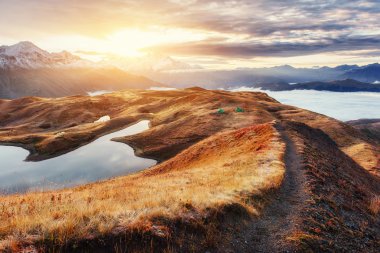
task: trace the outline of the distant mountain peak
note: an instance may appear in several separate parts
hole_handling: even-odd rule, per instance
[[[16,56],[29,54],[38,53],[36,54],[46,55],[49,53],[48,52],[41,49],[31,42],[27,41],[23,41],[16,44],[9,46],[1,46],[0,49],[0,54],[1,54],[9,56]]]
[[[21,41],[15,44],[16,45],[22,45],[26,46],[37,47],[35,44],[30,41]]]
[[[347,78],[342,80],[337,80],[331,81],[328,83],[339,84],[367,84],[363,82],[361,82],[359,81],[351,78]]]
[[[18,47],[30,48],[34,48],[41,49],[38,47],[33,43],[29,41],[20,41],[20,42],[13,45],[13,46]]]
[[[40,48],[31,42],[29,41],[22,41],[16,44],[8,46],[0,46],[0,69],[10,69],[19,68],[30,69],[52,67],[64,67],[75,66],[77,67],[83,65],[89,66],[91,63],[80,58],[80,57],[73,55],[67,51],[63,51],[59,53],[50,53]]]
[[[286,65],[282,65],[274,67],[274,68],[286,70],[290,70],[295,69],[294,67],[288,64],[284,64]]]
[[[144,56],[135,58],[113,57],[107,59],[102,63],[109,65],[114,66],[127,71],[134,73],[150,73],[178,71],[184,71],[197,69],[201,69],[201,67],[197,65],[192,65],[173,58],[167,55],[156,53],[153,54],[148,54]]]

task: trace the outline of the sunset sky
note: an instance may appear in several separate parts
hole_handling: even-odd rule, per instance
[[[139,56],[149,53],[158,53],[172,56],[190,63],[212,68],[256,67],[289,64],[296,66],[337,65],[345,63],[350,64],[365,64],[379,61],[380,51],[380,0],[336,0],[304,1],[285,0],[281,1],[269,0],[202,1],[192,0],[149,0],[145,1],[119,0],[39,0],[14,0],[10,1],[0,0],[0,44],[8,45],[27,40],[31,41],[42,48],[51,51],[67,50],[92,59],[99,59],[113,55],[131,57]]]

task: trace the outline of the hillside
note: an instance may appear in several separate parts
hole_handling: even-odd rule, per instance
[[[354,120],[346,122],[346,123],[351,125],[357,129],[361,130],[361,131],[370,136],[374,139],[378,141],[380,144],[380,119],[361,119],[359,120]]]
[[[89,91],[108,90],[118,90],[135,88],[142,89],[146,89],[155,86],[163,86],[163,85],[141,76],[136,76],[114,68],[80,68],[51,68],[0,70],[0,98],[6,98],[11,99],[26,96],[53,97],[58,97],[74,95],[86,95]]]
[[[71,252],[91,251],[106,252],[111,248],[116,252],[253,252],[304,251],[323,252],[375,252],[380,246],[380,180],[379,145],[371,136],[347,124],[314,112],[281,104],[264,93],[213,91],[197,88],[180,90],[160,91],[128,90],[94,97],[77,96],[54,99],[30,97],[12,100],[0,100],[0,141],[5,144],[21,146],[30,150],[29,160],[40,160],[68,152],[98,137],[144,119],[152,121],[150,129],[139,134],[115,139],[133,146],[138,155],[159,160],[159,164],[141,172],[74,188],[48,192],[1,196],[0,224],[0,249],[17,252],[23,249]],[[93,125],[94,120],[109,114],[111,121]],[[57,138],[56,133],[65,131],[64,137]],[[244,112],[235,112],[236,107],[244,108]],[[216,113],[222,107],[226,113]]]
[[[190,71],[186,70],[180,71],[136,71],[138,73],[153,79],[170,85],[184,87],[196,84],[203,87],[212,88],[228,88],[245,86],[250,87],[262,87],[266,89],[274,84],[281,84],[282,87],[287,87],[291,83],[324,83],[324,86],[334,80],[339,80],[342,82],[347,79],[353,79],[363,83],[363,85],[374,84],[380,80],[380,64],[376,63],[362,66],[354,65],[344,65],[333,67],[325,67],[327,66],[308,68],[299,68],[288,65],[260,68],[241,68],[221,70],[193,69]],[[358,86],[353,90],[355,91],[362,86]],[[345,91],[344,86],[339,89]]]
[[[332,91],[337,92],[360,92],[358,91],[367,92],[380,92],[380,84],[363,83],[352,79],[347,79],[343,80],[338,80],[325,82],[321,81],[301,83],[294,84],[290,84],[282,82],[277,82],[257,85],[255,86],[262,88],[266,90],[277,91],[304,90]]]
[[[318,90],[322,90],[342,92],[356,92],[360,91],[369,92],[380,92],[380,84],[365,83],[357,81],[353,79],[346,79],[344,80],[339,80],[327,82],[313,82],[297,84],[294,85],[294,89],[299,89]]]
[[[11,46],[0,46],[0,98],[11,99],[26,96],[53,97],[60,97],[72,95],[85,95],[87,92],[101,90],[118,90],[134,88],[144,89],[154,86],[163,86],[163,85],[144,77],[136,75],[130,74],[114,67],[94,63],[83,59],[68,52],[50,53],[36,46],[30,42],[21,42]]]
[[[368,82],[372,83],[380,80],[380,64],[378,63],[373,63],[375,64],[370,64],[365,66],[353,68],[346,72],[342,75],[344,78],[349,78],[359,80],[364,82]]]

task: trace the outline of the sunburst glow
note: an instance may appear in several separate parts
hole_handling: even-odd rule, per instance
[[[199,1],[195,0],[183,1],[166,0],[162,1],[106,1],[94,0],[72,1],[16,0],[0,2],[0,27],[2,31],[0,38],[3,44],[14,44],[21,40],[29,40],[50,51],[68,50],[88,59],[100,60],[111,57],[134,57],[152,53],[157,53],[178,58],[186,59],[191,63],[200,64],[207,68],[228,68],[262,66],[272,66],[282,64],[310,67],[322,63],[328,67],[344,63],[351,64],[376,62],[379,54],[380,33],[377,24],[380,17],[380,7],[372,1],[364,0],[357,3],[353,1],[339,2],[325,2],[295,1],[291,4],[281,1],[250,1],[246,0],[232,1]],[[369,56],[365,51],[373,51]]]

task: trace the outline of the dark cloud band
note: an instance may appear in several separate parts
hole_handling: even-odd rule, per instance
[[[210,38],[204,41],[190,42],[173,45],[161,45],[145,50],[165,52],[169,54],[186,55],[213,55],[229,57],[250,58],[257,56],[289,56],[304,55],[321,52],[327,52],[374,49],[378,49],[380,33],[378,29],[378,21],[380,17],[380,4],[378,0],[324,0],[316,1],[294,0],[233,0],[220,0],[216,1],[206,0],[165,0],[161,1],[151,0],[136,1],[132,0],[84,0],[80,1],[36,0],[15,0],[13,1],[0,1],[0,29],[10,34],[10,30],[25,34],[35,31],[41,34],[79,34],[87,36],[105,36],[115,30],[133,26],[143,27],[158,26],[200,30],[211,33]],[[219,35],[218,39],[212,38]]]
[[[330,52],[354,50],[368,50],[379,49],[380,41],[380,37],[370,37],[354,37],[350,38],[344,37],[333,39],[329,39],[319,43],[273,43],[269,44],[249,43],[211,43],[207,41],[203,42],[192,42],[159,46],[145,49],[148,52],[161,52],[179,55],[204,55],[219,56],[241,58],[251,58],[259,56],[282,56],[286,57],[293,56],[306,55],[325,52]]]

